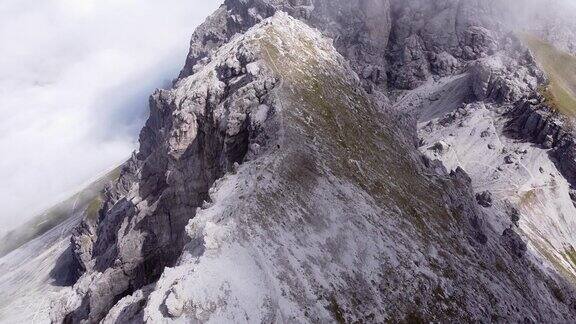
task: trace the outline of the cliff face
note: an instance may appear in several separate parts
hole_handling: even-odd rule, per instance
[[[566,121],[546,105],[540,90],[549,78],[512,29],[510,6],[504,1],[342,0],[227,0],[194,34],[185,66],[170,90],[158,90],[150,97],[150,116],[140,135],[140,150],[123,166],[119,180],[105,190],[101,210],[87,218],[72,232],[69,263],[78,263],[79,279],[53,299],[49,314],[53,322],[333,322],[463,321],[504,322],[567,322],[576,316],[576,298],[571,280],[576,268],[570,258],[576,244],[576,210],[569,197],[575,168],[574,142]]]
[[[180,77],[192,74],[196,65],[201,63],[212,50],[229,41],[231,37],[246,30],[262,19],[270,16],[278,10],[284,11],[318,29],[327,36],[333,38],[336,49],[347,58],[359,76],[366,81],[364,85],[385,87],[388,83],[395,88],[414,88],[423,82],[433,73],[446,75],[457,71],[464,61],[472,60],[494,52],[497,46],[495,39],[502,32],[501,21],[511,11],[500,1],[441,1],[411,0],[407,1],[383,0],[354,0],[350,1],[304,0],[299,1],[279,0],[255,0],[241,1],[229,0],[201,26],[194,33],[188,58]]]

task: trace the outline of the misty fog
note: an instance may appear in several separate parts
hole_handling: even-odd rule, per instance
[[[136,147],[137,135],[146,117],[148,96],[155,88],[166,86],[178,73],[184,62],[190,37],[194,29],[222,1],[189,0],[155,1],[117,0],[3,0],[0,4],[0,93],[2,100],[0,107],[0,181],[0,233],[14,227],[73,193],[95,177],[125,160]]]

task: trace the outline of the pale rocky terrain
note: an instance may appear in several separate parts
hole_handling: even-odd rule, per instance
[[[104,192],[98,213],[89,217],[82,211],[54,229],[64,235],[45,234],[0,259],[0,269],[39,268],[38,263],[69,274],[64,280],[40,275],[33,281],[10,278],[3,292],[27,288],[30,293],[1,304],[14,305],[43,299],[36,310],[0,312],[0,321],[35,322],[124,323],[205,322],[210,323],[479,322],[570,323],[576,316],[576,210],[575,206],[576,154],[571,117],[557,113],[541,93],[549,78],[517,32],[532,13],[513,12],[507,1],[339,0],[228,0],[195,31],[185,66],[171,89],[157,91],[150,97],[150,116],[140,135],[140,147]],[[528,30],[559,47],[570,51],[571,33],[547,37],[551,29],[549,21],[532,27]],[[43,259],[26,257],[35,250],[45,251]]]

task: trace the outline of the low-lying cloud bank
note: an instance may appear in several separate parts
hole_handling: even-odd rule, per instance
[[[3,0],[0,4],[0,153],[0,231],[7,231],[62,199],[99,174],[125,160],[135,148],[138,132],[146,117],[148,96],[154,88],[166,86],[176,76],[184,61],[191,32],[222,1],[214,0],[173,0],[167,1],[145,0]]]

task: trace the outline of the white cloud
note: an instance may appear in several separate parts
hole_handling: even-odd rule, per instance
[[[176,76],[184,61],[193,28],[221,4],[219,0],[172,0],[168,1],[146,0],[2,0],[0,6],[0,115],[0,228],[7,230],[62,199],[90,179],[127,158],[136,145],[137,134],[146,117],[148,96],[154,88],[166,86],[170,80]]]

